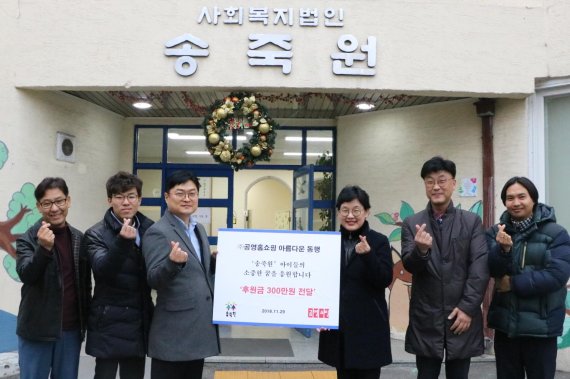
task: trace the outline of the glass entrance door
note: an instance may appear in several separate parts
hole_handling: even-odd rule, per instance
[[[292,207],[293,219],[293,230],[305,230],[309,231],[318,230],[323,231],[330,230],[334,230],[334,202],[333,198],[334,188],[334,180],[333,172],[325,166],[316,168],[313,164],[299,168],[294,172],[293,179],[293,203]],[[312,333],[312,329],[302,328],[295,328],[305,337],[310,338]]]
[[[292,230],[312,230],[313,222],[313,204],[311,200],[313,197],[314,169],[314,165],[308,165],[300,168],[294,172],[293,179],[293,205],[292,207],[293,220]]]
[[[305,230],[330,231],[335,229],[334,221],[334,175],[332,171],[332,167],[309,165],[300,168],[294,172],[293,179],[293,203],[292,207],[293,219],[293,230]]]

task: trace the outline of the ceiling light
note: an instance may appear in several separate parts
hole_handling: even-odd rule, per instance
[[[331,137],[307,137],[307,141],[312,142],[332,142],[333,140],[333,138]]]
[[[360,110],[366,111],[369,110],[373,109],[375,107],[374,104],[370,103],[367,103],[364,102],[356,104],[356,107]]]
[[[210,154],[209,151],[191,151],[189,150],[184,152],[188,155],[206,155]]]
[[[169,139],[178,140],[204,140],[206,136],[196,135],[182,135],[174,132],[170,132],[168,133],[168,137]],[[247,138],[244,136],[237,136],[237,141],[245,141]],[[225,139],[229,139],[230,140],[234,138],[231,136],[226,136]]]
[[[310,142],[332,142],[334,138],[330,137],[307,137],[307,141]],[[285,136],[285,141],[295,142],[299,142],[302,141],[302,137],[294,136]]]
[[[284,152],[283,155],[286,156],[300,156],[303,154],[300,152]],[[323,155],[323,153],[306,153],[306,156],[319,156]],[[329,153],[328,156],[332,156],[333,155]]]
[[[181,135],[177,133],[173,132],[169,132],[168,134],[168,138],[170,139],[179,140],[204,140],[205,138],[205,136],[197,135]]]
[[[152,107],[152,104],[146,101],[139,101],[132,104],[133,106],[134,107],[138,109],[148,109]]]

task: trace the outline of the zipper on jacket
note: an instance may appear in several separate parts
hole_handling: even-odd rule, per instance
[[[81,277],[81,256],[80,249],[81,241],[79,237],[70,229],[71,236],[72,240],[72,255],[74,267],[75,281],[75,285],[77,293],[78,312],[79,318],[79,327],[80,335],[84,338],[84,332],[86,329],[86,322],[87,316],[84,312],[83,304],[88,301],[84,298],[84,294],[82,291],[82,285],[86,279]],[[91,271],[85,274],[89,276],[89,281],[91,281]]]
[[[527,242],[525,242],[523,246],[523,252],[521,262],[521,269],[524,269],[525,265],[526,254],[527,246]]]
[[[60,318],[60,326],[59,333],[61,339],[63,335],[63,318],[64,296],[64,284],[63,273],[61,269],[62,264],[61,262],[61,258],[59,254],[59,252],[55,246],[54,247],[54,252],[55,258],[57,262],[57,268],[58,272],[59,284],[61,291],[61,295]]]
[[[347,266],[349,262],[352,255],[352,249],[354,249],[353,244],[353,239],[352,232],[350,232],[348,236],[348,241],[350,242],[349,249],[343,242],[343,248],[344,256],[345,266]]]

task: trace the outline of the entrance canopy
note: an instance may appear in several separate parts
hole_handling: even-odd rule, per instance
[[[242,89],[241,91],[253,94],[260,103],[266,108],[273,118],[328,119],[333,119],[337,117],[369,111],[377,111],[454,100],[458,97],[418,96],[402,94],[390,94],[378,91],[366,91],[354,93],[306,92],[287,93],[256,91],[249,91]],[[229,95],[230,91],[202,91],[198,92],[150,90],[146,91],[91,91],[69,90],[65,92],[100,106],[125,117],[202,117],[207,113],[214,102],[220,100]],[[140,101],[149,103],[151,107],[147,109],[138,109],[132,105]],[[358,108],[361,106],[365,108],[371,106],[370,110]]]

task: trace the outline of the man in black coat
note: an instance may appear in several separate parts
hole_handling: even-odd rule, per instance
[[[471,357],[481,355],[484,351],[484,342],[481,304],[489,277],[489,271],[487,265],[488,251],[481,219],[474,213],[455,208],[451,199],[456,183],[455,177],[456,169],[454,162],[438,157],[434,157],[424,163],[421,174],[429,202],[426,209],[405,219],[402,229],[402,258],[404,267],[413,275],[408,328],[406,333],[405,350],[415,355],[419,379],[435,379],[439,377],[442,359],[446,358],[446,378],[463,379],[468,378]]]
[[[150,289],[146,281],[146,272],[140,244],[143,235],[153,222],[138,211],[141,202],[142,188],[142,181],[134,175],[124,172],[119,172],[108,179],[106,185],[109,207],[102,220],[86,231],[82,248],[89,257],[95,280],[95,287],[88,322],[86,353],[96,357],[95,379],[115,379],[118,367],[121,379],[142,379],[144,375],[145,359],[147,348],[147,338],[153,306],[150,295]]]
[[[48,177],[42,180],[35,189],[36,205],[43,218],[28,229],[17,241],[17,254],[16,269],[23,284],[21,290],[21,300],[17,322],[18,348],[21,379],[45,379],[49,377],[63,379],[77,379],[81,346],[85,330],[86,313],[91,292],[91,281],[87,260],[80,253],[82,233],[67,223],[67,216],[71,200],[66,182],[61,178]]]

